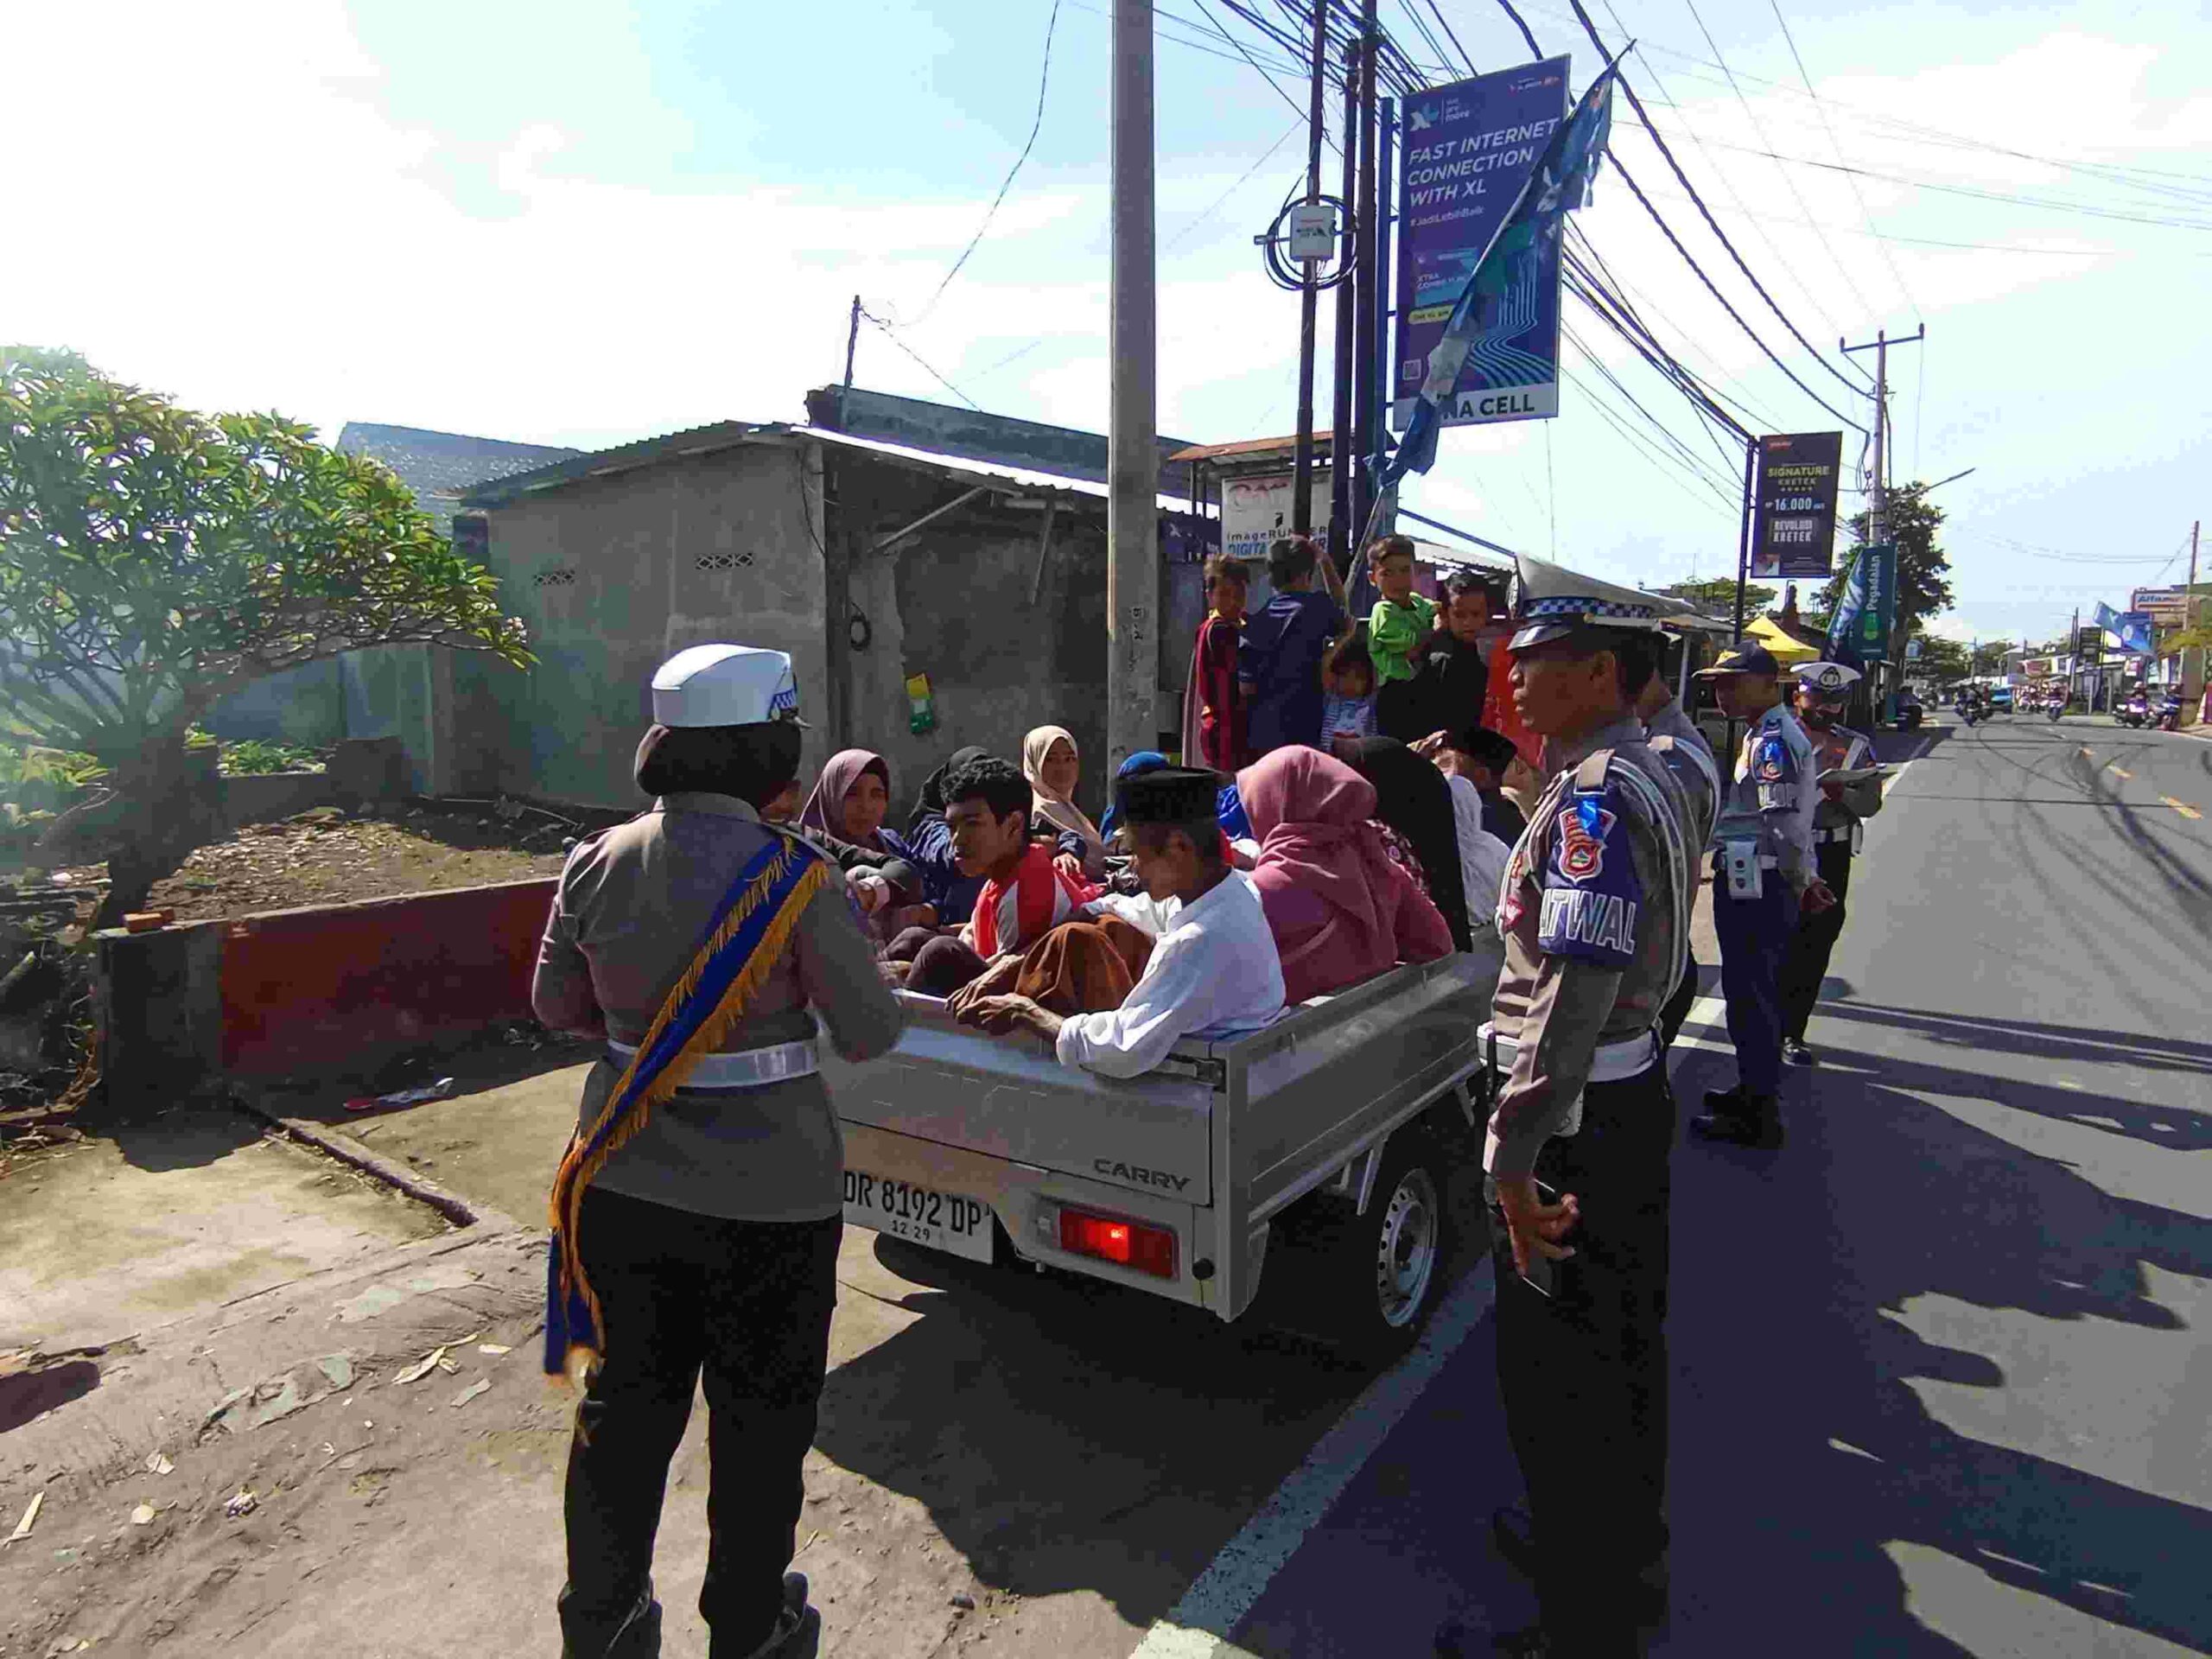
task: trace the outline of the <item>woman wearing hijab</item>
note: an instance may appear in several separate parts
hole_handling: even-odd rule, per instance
[[[546,1026],[606,1044],[583,1088],[578,1128],[556,1181],[545,1370],[585,1379],[566,1471],[567,1583],[558,1599],[564,1652],[581,1659],[659,1652],[662,1615],[650,1576],[669,1463],[683,1434],[703,1370],[711,1440],[708,1564],[700,1604],[715,1651],[769,1657],[815,1652],[820,1630],[803,1574],[787,1573],[827,1358],[842,1213],[842,1147],[837,1115],[819,1070],[817,1018],[838,1055],[859,1063],[889,1051],[902,1019],[823,856],[758,816],[796,774],[802,736],[787,655],[717,644],[682,652],[653,677],[653,725],[639,748],[634,777],[652,809],[579,842],[567,858],[546,925],[531,992],[533,1011]]]
[[[1451,953],[1455,941],[1438,908],[1387,855],[1368,823],[1377,812],[1376,787],[1348,765],[1315,749],[1293,745],[1270,753],[1238,775],[1239,794],[1262,849],[1252,874],[1281,957],[1287,1000],[1293,1002],[1347,988],[1404,961],[1426,962]]]
[[[883,823],[889,806],[889,774],[887,762],[874,752],[849,748],[830,756],[801,810],[798,827],[802,834],[828,854],[850,878],[855,897],[880,942],[929,918],[927,884],[904,837]]]
[[[1053,834],[1072,833],[1082,839],[1080,857],[1084,878],[1096,881],[1104,871],[1105,849],[1099,830],[1071,798],[1080,776],[1080,752],[1071,734],[1059,726],[1044,726],[1031,730],[1024,739],[1022,769],[1032,786],[1033,798],[1031,817],[1033,828]]]
[[[1461,860],[1457,815],[1451,791],[1439,768],[1398,741],[1379,736],[1359,740],[1348,755],[1349,765],[1373,786],[1376,803],[1372,816],[1409,845],[1426,874],[1427,893],[1443,918],[1455,948],[1471,949],[1471,906]]]

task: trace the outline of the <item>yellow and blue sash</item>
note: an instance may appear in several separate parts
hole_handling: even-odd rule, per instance
[[[645,1128],[655,1106],[676,1095],[702,1058],[716,1051],[732,1027],[741,1019],[787,943],[806,904],[830,879],[830,865],[796,839],[777,835],[740,873],[719,906],[700,950],[671,993],[594,1122],[575,1134],[557,1173],[551,1192],[544,1370],[581,1382],[601,1357],[604,1325],[600,1306],[583,1270],[578,1242],[581,1201],[590,1182],[613,1155]]]

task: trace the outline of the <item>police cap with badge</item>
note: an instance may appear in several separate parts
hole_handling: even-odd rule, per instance
[[[806,728],[798,716],[795,674],[790,656],[784,652],[717,643],[690,646],[664,663],[652,678],[653,722],[671,728],[728,727],[779,722]]]
[[[1863,677],[1859,671],[1843,664],[1822,660],[1800,664],[1793,671],[1800,688],[1821,702],[1840,704],[1848,699],[1852,689]]]
[[[1509,641],[1509,649],[1516,652],[1570,637],[1586,627],[1656,633],[1660,629],[1660,607],[1651,595],[1575,572],[1528,556],[1518,556],[1517,565],[1522,592],[1518,627]]]
[[[787,776],[798,763],[805,722],[798,718],[797,686],[791,658],[783,652],[717,643],[689,647],[664,663],[652,677],[651,690],[652,724],[641,741],[633,763],[633,776],[641,791],[656,798],[688,791],[746,795],[749,785],[766,773]]]

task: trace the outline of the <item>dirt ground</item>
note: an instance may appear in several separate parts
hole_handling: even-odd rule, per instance
[[[580,828],[530,808],[510,806],[505,817],[497,808],[466,803],[378,803],[354,812],[334,806],[319,807],[280,822],[245,826],[225,840],[197,849],[177,872],[155,885],[149,908],[174,909],[179,920],[197,920],[558,874],[565,841]],[[55,887],[83,896],[77,906],[79,922],[87,918],[107,879],[105,863],[19,873],[16,891],[26,896]]]
[[[509,823],[489,812],[417,806],[399,809],[397,818],[346,814],[338,808],[320,808],[281,823],[246,826],[228,840],[195,850],[181,870],[155,887],[149,907],[175,909],[179,920],[194,920],[557,874],[563,863],[562,842],[574,831],[552,820],[527,814]]]
[[[361,1117],[302,1100],[285,1106],[484,1207],[479,1224],[314,1268],[283,1286],[209,1290],[216,1303],[93,1357],[105,1383],[0,1435],[0,1537],[45,1489],[35,1535],[0,1552],[0,1656],[245,1652],[376,1659],[427,1652],[548,1654],[558,1647],[551,1601],[562,1577],[561,1489],[569,1430],[567,1401],[538,1376],[543,1192],[572,1122],[581,1072],[571,1052],[531,1052],[542,1071],[424,1105]],[[1093,1282],[941,1257],[849,1228],[841,1251],[830,1365],[797,1548],[827,1621],[823,1654],[861,1659],[1051,1653],[1061,1659],[1122,1659],[1358,1389],[1366,1375],[1315,1346]],[[704,1566],[706,1448],[702,1412],[674,1462],[657,1565],[671,1659],[703,1659],[707,1643],[694,1608]],[[226,1432],[200,1427],[227,1392],[255,1382],[250,1408],[283,1406],[288,1381],[303,1403],[278,1420]],[[100,1151],[67,1154],[51,1166],[95,1177],[112,1165]],[[448,1342],[448,1370],[400,1379]],[[343,1357],[351,1382],[339,1389],[321,1365]],[[225,1512],[241,1490],[255,1494],[251,1513]],[[149,1141],[129,1162],[159,1161]],[[289,1249],[282,1224],[264,1243]]]

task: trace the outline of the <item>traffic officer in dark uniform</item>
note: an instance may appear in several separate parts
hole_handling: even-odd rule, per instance
[[[1797,715],[1812,747],[1814,773],[1820,789],[1811,835],[1816,873],[1836,899],[1827,909],[1802,913],[1780,976],[1784,1059],[1792,1065],[1816,1065],[1817,1058],[1804,1040],[1834,946],[1844,926],[1852,863],[1862,839],[1862,823],[1879,811],[1885,800],[1878,774],[1829,780],[1830,773],[1867,773],[1878,770],[1872,739],[1839,724],[1860,671],[1839,664],[1813,661],[1796,669]]]
[[[543,939],[531,1001],[544,1025],[603,1040],[606,1055],[587,1077],[576,1132],[555,1183],[545,1366],[584,1380],[565,1483],[568,1581],[558,1599],[565,1659],[650,1659],[660,1652],[661,1611],[650,1575],[666,1478],[702,1376],[709,1421],[709,1548],[699,1608],[710,1629],[712,1659],[802,1659],[816,1651],[821,1627],[803,1575],[788,1572],[827,1357],[842,1203],[842,1131],[818,1068],[817,1018],[839,1055],[855,1061],[886,1052],[898,1039],[902,1016],[830,861],[758,816],[794,779],[802,745],[791,660],[783,652],[715,644],[681,652],[654,675],[652,726],[638,749],[634,778],[652,809],[578,843],[567,860]]]
[[[1714,925],[1719,944],[1728,1027],[1736,1052],[1738,1078],[1732,1089],[1707,1091],[1708,1114],[1693,1120],[1693,1130],[1707,1139],[1770,1149],[1783,1141],[1777,1100],[1783,1033],[1778,977],[1801,912],[1817,913],[1835,901],[1815,869],[1811,842],[1812,820],[1821,792],[1815,787],[1810,743],[1783,702],[1778,664],[1764,647],[1738,645],[1699,677],[1716,678],[1716,696],[1725,715],[1749,723],[1712,839]]]
[[[1497,1367],[1508,1427],[1529,1495],[1529,1511],[1500,1510],[1492,1527],[1500,1553],[1535,1580],[1541,1624],[1503,1634],[1455,1620],[1436,1632],[1437,1654],[1616,1656],[1637,1652],[1639,1629],[1664,1605],[1668,1360],[1664,1341],[1673,1104],[1655,1027],[1683,969],[1691,888],[1680,789],[1636,720],[1623,640],[1656,626],[1648,597],[1524,558],[1522,625],[1511,639],[1515,706],[1559,766],[1507,868],[1497,918],[1505,952],[1485,1040],[1497,1086],[1484,1150],[1497,1285]]]

